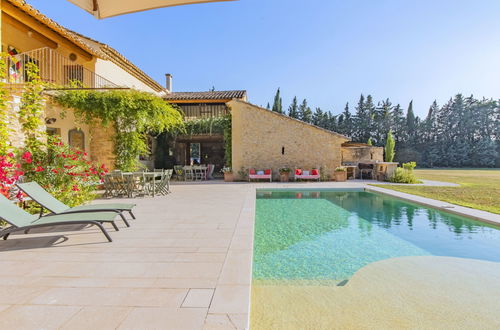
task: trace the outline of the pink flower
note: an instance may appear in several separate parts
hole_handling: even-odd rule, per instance
[[[39,172],[44,171],[44,168],[40,166],[37,166],[35,170],[35,172]]]

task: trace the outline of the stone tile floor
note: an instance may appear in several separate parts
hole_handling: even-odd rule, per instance
[[[94,228],[60,227],[52,230],[34,231],[29,235],[13,235],[6,241],[0,241],[0,329],[177,329],[243,329],[247,328],[251,274],[253,211],[250,185],[180,185],[175,187],[173,193],[165,197],[135,199],[137,220],[131,220],[131,228],[126,228],[119,220],[120,232],[109,230],[114,242],[108,244],[103,235]]]
[[[411,200],[411,195],[369,186],[364,182],[331,183],[181,184],[173,186],[173,193],[165,197],[135,199],[137,220],[131,220],[131,228],[126,228],[119,220],[120,232],[109,231],[114,241],[109,244],[100,231],[93,228],[58,227],[52,230],[34,231],[28,235],[13,235],[6,241],[0,241],[0,329],[191,329],[246,329],[248,325],[255,198],[255,188],[264,188],[368,188]],[[484,218],[492,215],[456,206],[455,212]],[[430,204],[439,208],[444,203],[418,197],[417,202]],[[95,203],[106,203],[104,199]]]

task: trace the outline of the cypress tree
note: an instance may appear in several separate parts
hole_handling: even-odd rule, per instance
[[[373,145],[372,139],[370,137],[367,142],[368,145],[371,146]]]
[[[266,108],[269,110],[271,109],[270,104],[268,101]]]
[[[282,99],[280,95],[280,88],[278,88],[274,98],[274,102],[272,107],[272,111],[279,113],[283,113],[282,104]]]
[[[414,142],[416,127],[416,121],[415,116],[413,110],[413,99],[409,104],[407,112],[406,120],[407,134],[407,139],[410,143]]]
[[[386,145],[385,146],[385,161],[387,162],[391,162],[394,160],[395,152],[395,142],[393,137],[392,130],[388,130],[390,131],[387,133]]]

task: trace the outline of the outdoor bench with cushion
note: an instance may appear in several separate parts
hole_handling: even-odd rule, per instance
[[[295,169],[295,174],[294,176],[295,180],[315,180],[320,181],[320,175],[319,170],[315,169],[310,170],[312,171],[307,171],[300,169]]]
[[[259,171],[257,171],[254,169],[249,169],[249,173],[248,177],[249,183],[252,179],[255,180],[262,179],[269,180],[271,183],[272,181],[272,169],[268,169]]]

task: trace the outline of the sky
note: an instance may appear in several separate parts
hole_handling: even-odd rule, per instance
[[[376,101],[388,98],[406,108],[410,100],[414,100],[414,110],[418,116],[425,116],[430,105],[435,99],[441,105],[457,93],[500,99],[500,1],[496,0],[342,0],[246,0],[172,7],[98,20],[65,0],[27,0],[30,4],[52,19],[66,27],[110,45],[164,86],[165,73],[172,73],[174,91],[206,91],[214,87],[218,90],[247,89],[250,102],[263,106],[272,101],[277,88],[281,89],[284,107],[288,107],[293,97],[306,98],[311,107],[320,107],[335,114],[341,112],[348,101],[354,107],[361,93],[372,95]]]

